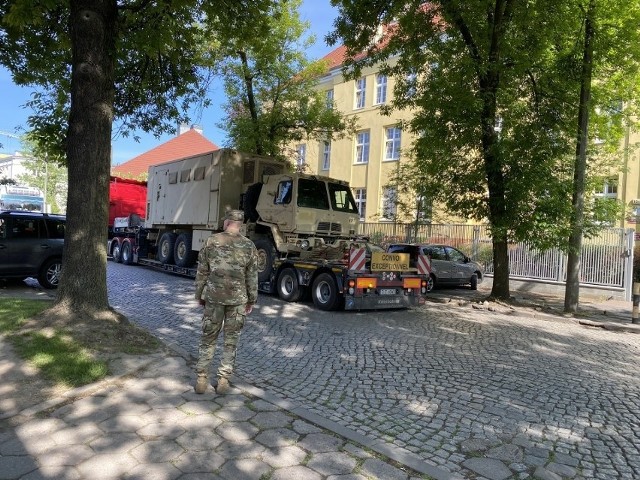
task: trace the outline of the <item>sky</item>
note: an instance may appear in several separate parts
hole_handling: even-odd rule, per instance
[[[12,154],[21,149],[19,140],[2,134],[2,132],[17,134],[24,133],[27,127],[27,118],[31,112],[26,105],[34,89],[21,87],[14,85],[10,73],[4,68],[0,66],[0,145],[0,153],[7,153]],[[307,51],[307,57],[311,60],[323,57],[333,49],[325,44],[324,39],[325,35],[330,32],[334,20],[337,15],[337,10],[331,6],[329,0],[303,0],[300,12],[301,18],[310,23],[309,34],[315,34],[316,40],[314,46]],[[137,131],[126,138],[121,137],[112,139],[112,165],[116,165],[131,159],[170,139],[174,135],[164,135],[158,139],[151,134],[146,134],[141,131]],[[225,100],[222,85],[215,85],[210,93],[212,105],[199,116],[192,119],[191,123],[200,125],[206,138],[219,146],[224,146],[226,139],[225,132],[215,125],[222,119],[223,113],[221,107]],[[140,142],[136,142],[133,138],[134,134],[140,136]]]

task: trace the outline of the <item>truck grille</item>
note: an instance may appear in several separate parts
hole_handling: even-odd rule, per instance
[[[325,235],[334,234],[340,235],[342,232],[342,226],[340,223],[326,222],[320,222],[319,221],[316,234],[321,235]]]

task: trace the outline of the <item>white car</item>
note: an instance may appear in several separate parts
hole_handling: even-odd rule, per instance
[[[452,286],[469,285],[473,290],[477,290],[478,283],[482,282],[484,273],[482,267],[477,263],[470,260],[463,252],[449,245],[429,244],[416,244],[403,243],[399,244],[391,244],[387,249],[387,253],[410,253],[410,266],[415,266],[419,254],[429,256],[431,263],[431,273],[429,282],[427,286],[427,291],[431,291],[436,285],[441,286],[447,285]]]

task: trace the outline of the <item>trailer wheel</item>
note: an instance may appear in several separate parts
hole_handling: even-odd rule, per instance
[[[254,242],[257,250],[258,260],[257,262],[258,266],[258,282],[266,282],[270,280],[270,278],[276,254],[274,245],[269,239],[261,238]]]
[[[126,265],[131,265],[133,262],[133,248],[130,239],[125,239],[120,247],[122,263]]]
[[[42,265],[37,278],[41,286],[46,289],[54,289],[58,287],[62,268],[62,262],[61,258],[53,258],[48,260]]]
[[[328,311],[335,310],[340,303],[340,299],[335,278],[330,273],[322,273],[317,276],[313,283],[311,293],[312,299],[316,307],[322,310]]]
[[[121,246],[120,242],[118,238],[114,238],[112,241],[111,246],[111,255],[114,261],[118,263],[122,262],[121,253]]]
[[[192,234],[188,233],[182,233],[177,236],[174,251],[175,265],[182,267],[190,267],[195,263],[197,258],[196,253],[192,249]]]
[[[176,235],[171,232],[165,232],[161,237],[158,246],[158,254],[157,252],[158,260],[163,264],[173,264],[174,260],[174,251],[176,240]]]
[[[295,302],[301,298],[304,292],[304,288],[299,285],[298,277],[295,270],[291,268],[284,268],[278,277],[277,286],[277,291],[280,298],[286,301]]]

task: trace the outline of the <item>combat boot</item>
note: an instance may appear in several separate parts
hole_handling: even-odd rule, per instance
[[[226,394],[229,390],[230,387],[229,382],[227,378],[222,377],[218,379],[218,381],[216,389],[216,393],[221,394]]]
[[[195,392],[198,394],[203,394],[207,390],[208,384],[208,377],[205,375],[199,375],[198,374],[196,383],[194,389],[195,387]]]

